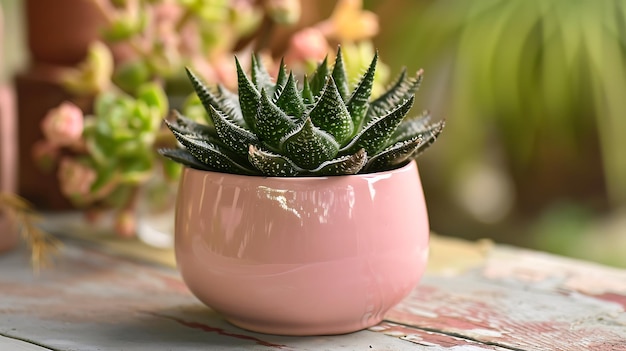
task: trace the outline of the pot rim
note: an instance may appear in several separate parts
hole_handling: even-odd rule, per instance
[[[309,180],[307,181],[319,180],[340,179],[353,178],[366,178],[386,176],[398,173],[409,172],[414,168],[417,169],[417,164],[414,158],[410,162],[400,167],[389,170],[369,173],[345,175],[327,176],[305,176],[283,177],[272,176],[254,175],[247,175],[205,170],[201,170],[184,165],[183,166],[183,170],[187,172],[210,173],[219,174],[225,176],[237,177],[270,179],[291,182]]]

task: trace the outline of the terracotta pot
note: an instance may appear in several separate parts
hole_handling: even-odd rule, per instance
[[[28,47],[32,60],[36,62],[44,62],[49,64],[68,65],[73,65],[83,60],[90,44],[101,36],[101,30],[105,23],[104,18],[93,1],[77,0],[25,0],[25,6]]]
[[[26,0],[24,4],[28,47],[31,63],[27,70],[16,75],[15,82],[19,115],[18,136],[20,153],[19,160],[19,194],[31,202],[38,208],[44,210],[66,210],[72,208],[71,203],[60,193],[56,174],[43,172],[33,161],[31,151],[33,144],[43,139],[40,124],[48,110],[67,100],[77,103],[86,113],[90,112],[91,97],[83,99],[73,96],[59,84],[59,70],[66,66],[72,66],[84,59],[90,44],[101,37],[101,30],[105,23],[103,16],[93,1],[77,0]]]
[[[0,253],[13,249],[17,245],[19,240],[19,236],[15,226],[4,213],[0,212]]]
[[[190,289],[200,300],[220,313],[230,322],[245,329],[266,333],[289,335],[323,335],[353,332],[379,323],[387,311],[401,300],[415,287],[423,272],[427,261],[429,230],[426,206],[416,166],[414,162],[394,171],[350,176],[307,178],[276,178],[245,176],[185,169],[182,176],[177,200],[175,246],[178,267],[184,280]]]
[[[72,206],[65,196],[61,194],[56,171],[44,172],[35,162],[32,155],[32,148],[35,143],[44,139],[43,133],[40,127],[43,118],[49,110],[58,106],[65,101],[70,101],[78,106],[86,113],[90,113],[92,109],[93,98],[89,96],[81,97],[73,96],[60,86],[54,77],[58,77],[58,69],[53,66],[34,65],[27,71],[16,75],[15,82],[17,97],[17,110],[19,111],[18,138],[20,154],[18,163],[20,178],[18,184],[18,190],[20,195],[28,200],[41,210],[55,211],[72,209]]]

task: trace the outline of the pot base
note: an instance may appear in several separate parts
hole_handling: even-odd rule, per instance
[[[376,325],[382,322],[383,317],[375,318],[367,318],[367,320],[357,323],[338,323],[334,324],[328,323],[294,324],[290,323],[273,323],[266,320],[245,320],[226,317],[228,322],[238,327],[249,331],[266,334],[288,336],[311,336],[347,334],[359,331]]]

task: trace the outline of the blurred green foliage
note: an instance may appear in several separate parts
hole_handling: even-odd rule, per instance
[[[532,166],[533,160],[550,148],[559,150],[557,157],[576,163],[588,163],[590,157],[600,157],[608,196],[614,205],[626,205],[626,158],[620,155],[626,148],[626,139],[622,135],[626,128],[626,50],[626,1],[619,0],[432,0],[416,2],[403,2],[392,10],[383,2],[374,3],[383,21],[379,46],[390,66],[396,68],[405,63],[425,68],[429,93],[416,104],[432,106],[438,116],[444,115],[449,121],[444,152],[439,155],[446,162],[448,173],[453,174],[466,163],[474,161],[491,148],[502,147],[505,153],[506,163],[514,172]],[[576,174],[561,174],[562,179],[575,178]],[[587,150],[599,149],[596,155]]]

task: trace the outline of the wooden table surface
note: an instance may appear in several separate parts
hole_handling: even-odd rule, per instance
[[[346,335],[310,337],[285,337],[252,333],[230,325],[191,295],[174,268],[135,257],[130,258],[120,250],[111,250],[115,245],[93,245],[77,239],[67,240],[55,267],[34,275],[30,268],[27,253],[22,249],[0,255],[0,350],[100,350],[148,351],[177,350],[466,350],[594,350],[626,350],[626,271],[536,252],[495,245],[488,242],[471,243],[435,236],[431,242],[431,257],[427,274],[410,296],[388,313],[384,322],[370,329]]]

